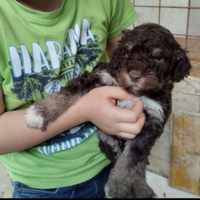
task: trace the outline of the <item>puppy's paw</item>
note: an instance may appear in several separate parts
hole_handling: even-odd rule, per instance
[[[106,196],[106,198],[129,198],[129,194],[127,193],[128,189],[126,188],[127,189],[123,189],[124,187],[126,184],[126,182],[124,186],[123,182],[122,184],[121,180],[109,180],[106,184],[104,189]]]
[[[105,190],[106,198],[157,198],[156,194],[153,191],[150,187],[140,187],[140,186],[135,187],[135,186],[137,183],[136,181],[133,185],[129,185],[131,184],[126,181],[128,180],[120,180],[116,181],[116,180],[114,181],[110,181],[107,183],[106,184],[104,190]],[[131,177],[127,178],[128,179]]]
[[[43,130],[45,130],[44,119],[41,115],[40,116],[36,110],[36,106],[35,105],[31,105],[27,110],[24,116],[24,120],[27,125],[27,127],[33,128],[37,128]]]
[[[152,189],[146,182],[146,180],[142,177],[138,176],[139,174],[131,175],[130,170],[124,171],[120,171],[119,173],[115,173],[118,171],[112,170],[110,174],[109,178],[105,186],[104,191],[105,189],[106,198],[155,198],[157,197],[153,190]]]

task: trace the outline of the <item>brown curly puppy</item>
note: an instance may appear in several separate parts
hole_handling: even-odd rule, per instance
[[[125,141],[114,136],[107,134],[100,130],[97,133],[100,139],[100,148],[113,163],[115,163],[105,187],[106,197],[119,198],[151,198],[156,196],[153,191],[146,182],[145,171],[150,151],[156,140],[163,132],[164,126],[171,112],[171,92],[174,86],[174,82],[178,82],[188,76],[191,66],[185,50],[180,47],[168,29],[156,24],[149,23],[138,26],[132,30],[125,31],[122,39],[118,47],[113,54],[110,63],[100,63],[91,73],[87,72],[73,80],[69,84],[42,101],[31,106],[27,111],[25,117],[25,121],[29,127],[38,128],[45,130],[47,124],[55,119],[65,109],[69,107],[79,98],[94,88],[106,85],[120,86],[142,99],[146,116],[146,121],[142,130],[134,139]],[[131,108],[136,100],[132,101],[118,101],[117,104],[122,107]]]

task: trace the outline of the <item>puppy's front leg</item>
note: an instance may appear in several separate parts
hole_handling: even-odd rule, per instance
[[[68,108],[77,101],[80,97],[84,95],[92,89],[100,85],[101,85],[101,79],[97,73],[93,72],[94,73],[85,72],[82,76],[78,77],[77,78],[70,81],[67,86],[63,87],[60,91],[54,93],[45,99],[33,105],[28,108],[26,113],[24,117],[25,117],[25,123],[26,123],[28,127],[41,129],[43,132],[46,128],[47,124],[57,118],[64,110]],[[91,81],[95,81],[96,85]]]
[[[70,81],[67,86],[63,87],[59,92],[55,92],[51,95],[45,99],[40,102],[33,105],[29,108],[28,108],[26,113],[25,116],[25,123],[26,123],[28,127],[41,129],[43,131],[45,130],[48,123],[48,122],[52,121],[58,117],[64,110],[68,108],[80,98],[91,90],[97,87],[99,87],[105,85],[116,85],[116,83],[115,79],[110,76],[106,71],[107,70],[101,71],[98,70],[98,66],[100,69],[102,65],[98,65],[97,69],[90,73],[86,71],[85,73],[78,77]],[[103,64],[103,68],[105,64]]]
[[[30,106],[27,110],[25,116],[24,115],[25,122],[29,128],[38,128],[42,130],[43,131],[45,130],[48,123],[56,119],[65,109],[70,107],[79,97],[78,94],[73,96],[66,96],[64,92],[58,91],[60,92],[55,92],[51,95],[42,101]]]

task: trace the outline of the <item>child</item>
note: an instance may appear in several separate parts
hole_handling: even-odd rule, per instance
[[[91,71],[100,62],[106,62],[110,57],[122,36],[122,31],[128,27],[136,21],[137,16],[130,0],[42,0],[9,0],[1,2],[0,9],[0,87],[0,153],[2,161],[9,172],[14,187],[13,198],[71,198],[101,198],[105,196],[103,188],[112,166],[98,147],[98,139],[96,135],[96,126],[108,133],[126,139],[132,139],[140,132],[145,120],[143,112],[142,102],[138,101],[131,110],[123,109],[115,105],[115,99],[127,100],[135,98],[119,87],[106,86],[94,89],[84,96],[55,120],[48,125],[45,132],[35,129],[27,128],[23,118],[27,107],[36,102],[40,101],[63,86],[86,70]]]

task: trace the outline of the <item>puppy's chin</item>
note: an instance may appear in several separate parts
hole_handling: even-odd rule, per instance
[[[135,90],[134,88],[134,91],[131,87],[130,89],[126,89],[129,93],[135,96],[139,96],[137,97],[144,95],[139,91],[141,90]]]
[[[136,87],[134,88],[124,88],[125,90],[129,92],[129,93],[134,95],[135,96],[141,97],[142,96],[147,96],[152,95],[160,91],[157,87],[156,89],[158,90],[152,89],[152,91],[149,87],[148,90],[144,89],[141,89]]]
[[[140,88],[136,87],[131,87],[127,88],[123,88],[131,94],[135,96],[141,97],[140,96],[148,95],[148,92],[146,91],[142,91]]]

